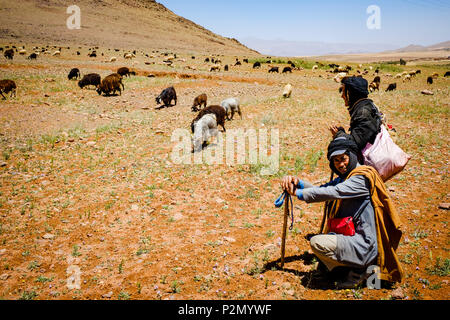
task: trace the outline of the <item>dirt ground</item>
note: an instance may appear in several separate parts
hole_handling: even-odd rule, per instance
[[[120,51],[116,62],[104,63],[113,53],[104,48],[97,49],[107,55],[87,59],[84,46],[79,57],[73,49],[63,49],[61,56],[42,55],[34,62],[16,54],[13,61],[0,60],[0,79],[13,79],[18,87],[16,96],[0,102],[0,298],[7,299],[313,299],[363,300],[380,299],[449,299],[449,256],[448,209],[438,208],[450,202],[448,166],[449,79],[442,76],[450,69],[448,61],[441,64],[414,64],[422,72],[407,82],[394,78],[395,74],[413,69],[409,66],[385,65],[380,69],[381,90],[370,95],[395,129],[394,140],[412,156],[405,170],[386,183],[402,221],[403,238],[397,251],[406,275],[402,283],[380,289],[335,290],[332,283],[317,283],[310,275],[317,264],[304,235],[318,231],[323,204],[308,204],[295,200],[295,222],[286,239],[286,262],[284,268],[279,268],[283,210],[272,204],[281,192],[279,182],[284,175],[291,174],[317,184],[326,183],[330,176],[325,150],[331,138],[327,125],[334,123],[348,127],[349,117],[329,68],[296,70],[287,74],[268,73],[268,64],[253,70],[251,63],[233,66],[237,56],[221,56],[222,65],[230,65],[230,71],[210,72],[211,63],[204,63],[205,56],[178,55],[171,67],[163,64],[159,53],[150,58],[138,53],[134,60],[124,60]],[[262,164],[175,164],[171,155],[178,141],[171,139],[175,129],[188,129],[195,115],[191,110],[193,99],[201,93],[207,93],[209,104],[218,104],[225,98],[233,96],[240,98],[243,115],[225,123],[227,129],[279,130],[279,170],[273,175],[261,175]],[[66,76],[72,67],[78,67],[82,74],[97,72],[103,77],[123,66],[133,67],[138,75],[124,78],[125,89],[120,96],[101,97],[94,89],[79,89],[76,81],[69,81]],[[154,98],[164,89],[173,84],[179,98],[176,106],[158,109]],[[286,82],[293,85],[292,97],[284,99],[281,93]],[[374,66],[365,77],[371,81],[376,64],[364,64],[360,70]],[[386,85],[397,81],[397,91],[385,92]],[[427,85],[426,78],[437,71],[433,85]],[[433,95],[420,94],[423,89],[433,90]],[[350,63],[354,75],[359,66]],[[206,149],[217,150],[217,142]]]

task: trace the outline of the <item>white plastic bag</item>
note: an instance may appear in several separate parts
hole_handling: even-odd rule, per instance
[[[384,125],[381,125],[381,130],[376,137],[373,145],[369,143],[366,146],[362,151],[362,156],[363,154],[365,164],[374,167],[378,172],[384,181],[388,180],[404,169],[404,168],[412,156],[407,154],[399,147],[394,143]]]

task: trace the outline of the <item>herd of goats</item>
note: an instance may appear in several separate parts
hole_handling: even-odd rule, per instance
[[[201,151],[206,145],[210,137],[217,136],[219,124],[226,132],[224,120],[232,120],[236,112],[242,117],[239,99],[234,97],[223,100],[220,105],[213,105],[207,106],[207,95],[203,93],[193,99],[192,111],[198,113],[191,123],[191,130],[193,134],[193,152]],[[82,78],[79,68],[72,68],[67,76],[69,80],[78,80],[78,86],[82,89],[89,86],[95,87],[98,94],[108,96],[118,91],[120,95],[124,87],[122,79],[137,73],[126,67],[121,67],[115,72],[102,79],[98,73],[85,74]],[[337,74],[332,78],[337,82],[341,82],[342,78],[346,77],[352,69],[351,65],[341,66],[333,63],[326,66],[321,63],[317,62],[312,68],[313,71],[319,68],[328,67],[332,69],[326,72]],[[156,98],[156,103],[162,108],[171,106],[172,101],[177,105],[177,95],[174,87],[170,86],[162,91]],[[16,96],[16,84],[13,80],[5,79],[0,81],[0,93],[5,100],[4,94],[10,93],[10,97]],[[396,75],[384,74],[384,76],[402,79],[410,82],[412,78],[421,73],[421,69],[413,71],[405,71]],[[375,76],[369,85],[369,92],[379,91],[381,79],[379,75],[379,68],[373,71]],[[303,68],[295,65],[292,61],[288,61],[288,66],[283,67],[282,73],[290,73],[294,70],[303,70]],[[206,57],[204,62],[211,62],[215,64],[209,71],[220,71],[220,59]],[[372,66],[361,71],[363,65],[359,64],[355,75],[361,77],[373,70]],[[292,85],[288,84],[283,88],[283,98],[289,98],[292,91]],[[4,53],[5,58],[12,60],[14,56],[14,49],[8,49]],[[279,67],[269,65],[268,73],[279,73]],[[439,74],[435,73],[427,78],[427,83],[431,85]],[[385,91],[391,91],[396,90],[398,84],[394,83],[389,84]],[[34,52],[26,58],[30,60],[37,59],[39,53]],[[257,61],[253,63],[253,69],[261,68],[261,62]],[[129,59],[134,57],[134,53],[125,53],[124,58]],[[96,57],[96,51],[88,53],[90,57]],[[234,66],[241,65],[240,61],[236,58]],[[60,50],[54,51],[53,55],[60,55]],[[174,58],[163,61],[171,64]],[[223,71],[228,71],[230,67],[226,64]],[[444,77],[450,76],[450,71],[446,71]],[[18,53],[22,55],[27,51],[23,49]],[[265,62],[271,65],[272,59]],[[244,63],[249,63],[248,59],[244,59]]]

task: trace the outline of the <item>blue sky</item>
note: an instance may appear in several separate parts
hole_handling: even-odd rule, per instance
[[[316,1],[288,0],[229,0],[225,1],[211,0],[156,0],[178,15],[182,16],[222,36],[236,38],[240,40],[251,37],[267,40],[314,41],[333,43],[381,43],[402,47],[410,44],[429,45],[450,40],[450,0],[372,0],[368,1],[362,0],[333,1],[329,0]],[[367,29],[366,22],[370,15],[365,10],[371,5],[376,5],[380,8],[381,28],[377,30]]]

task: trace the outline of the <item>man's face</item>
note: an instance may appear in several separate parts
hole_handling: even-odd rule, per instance
[[[340,155],[334,156],[332,159],[334,166],[340,173],[340,174],[344,174],[346,173],[349,162],[349,156],[346,154],[342,154]]]
[[[341,96],[345,103],[345,106],[348,106],[348,101],[345,91],[345,86],[343,83],[341,87],[342,89],[341,94],[342,92]]]

